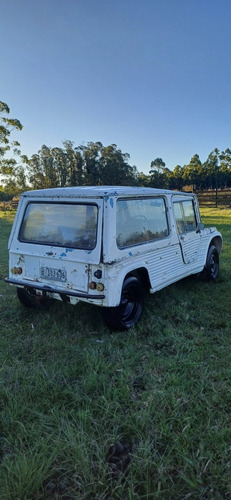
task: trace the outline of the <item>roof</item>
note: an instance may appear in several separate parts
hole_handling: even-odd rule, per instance
[[[177,194],[192,195],[192,193],[182,193],[178,191],[174,191],[154,188],[139,187],[129,186],[79,186],[75,187],[64,187],[44,189],[39,190],[27,191],[21,194],[25,197],[79,197],[77,198],[86,197],[93,197],[118,196],[122,197],[127,196],[151,196],[161,194]]]

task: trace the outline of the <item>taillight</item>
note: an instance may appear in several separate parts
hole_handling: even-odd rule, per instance
[[[20,267],[15,267],[11,268],[11,273],[17,275],[23,274],[22,273],[22,268]]]

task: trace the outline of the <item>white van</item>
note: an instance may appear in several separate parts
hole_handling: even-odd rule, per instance
[[[205,228],[201,222],[197,198],[194,194],[149,188],[104,186],[43,189],[22,193],[9,241],[9,277],[5,281],[16,286],[19,299],[25,306],[38,307],[54,299],[75,304],[80,300],[101,306],[104,320],[109,327],[116,329],[127,329],[135,325],[143,312],[144,292],[146,287],[153,293],[189,275],[202,273],[206,279],[213,280],[217,277],[219,269],[219,256],[222,246],[222,235],[214,228]]]

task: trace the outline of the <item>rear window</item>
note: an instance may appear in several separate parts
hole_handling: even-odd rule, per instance
[[[19,234],[20,241],[30,243],[49,245],[91,250],[95,248],[97,236],[97,227],[98,209],[97,205],[77,203],[78,204],[58,203],[40,203],[32,202],[27,205]]]
[[[159,197],[157,198],[151,198],[119,200],[117,202],[117,246],[120,248],[139,244],[167,237],[169,233],[168,225],[165,202],[164,198]]]

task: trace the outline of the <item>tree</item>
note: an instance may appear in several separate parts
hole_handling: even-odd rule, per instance
[[[11,133],[15,131],[21,131],[23,127],[21,123],[18,119],[12,118],[10,116],[10,109],[6,103],[0,101],[0,169],[0,173],[3,177],[3,183],[8,191],[13,195],[18,193],[18,188],[17,177],[19,174],[19,179],[22,180],[22,165],[19,166],[16,159],[21,153],[20,148],[20,143],[15,140],[11,140]]]
[[[100,174],[99,169],[100,168],[99,163],[101,153],[103,146],[101,142],[88,142],[86,146],[79,146],[79,151],[81,151],[83,160],[83,169],[84,185],[96,185],[101,184]]]
[[[180,191],[181,191],[184,185],[183,172],[183,170],[181,166],[177,164],[172,173],[171,180],[170,189],[176,189]]]
[[[18,152],[17,148],[20,146],[19,142],[15,141],[10,142],[10,135],[13,130],[22,130],[23,126],[22,125],[18,119],[14,119],[7,116],[1,116],[0,129],[0,156],[2,157],[5,155],[8,150],[9,152],[12,146],[14,148],[14,152]],[[4,114],[9,115],[10,113],[10,109],[7,104],[1,101],[0,102],[0,114]]]
[[[209,155],[208,158],[204,164],[204,169],[206,180],[205,180],[207,189],[216,189],[218,188],[219,178],[219,172],[220,168],[219,161],[219,151],[216,147]]]
[[[149,172],[151,174],[150,181],[150,187],[161,188],[165,188],[165,189],[169,187],[169,183],[170,171],[166,166],[162,158],[157,158],[151,162],[151,168]]]
[[[54,187],[58,187],[58,182],[56,168],[54,162],[54,158],[52,154],[51,149],[44,144],[38,152],[38,154],[34,154],[28,162],[29,181],[34,189],[38,189]]]
[[[39,154],[33,154],[31,158],[27,160],[28,173],[29,177],[29,181],[33,189],[41,189],[45,187],[45,182],[43,168],[40,157],[40,152],[37,153]]]
[[[122,153],[122,151],[116,147],[118,145],[113,144],[106,147],[102,146],[101,151],[101,156],[99,162],[99,171],[100,183],[103,185],[130,185],[136,183],[136,169],[128,164],[128,160],[130,156],[126,153]]]
[[[220,162],[220,168],[219,183],[219,187],[224,188],[231,187],[231,151],[228,147],[224,152],[222,151],[219,156]]]
[[[115,144],[105,147],[99,142],[94,143],[89,141],[86,146],[82,145],[75,148],[73,141],[64,141],[64,148],[50,148],[44,145],[37,154],[32,156],[30,160],[27,160],[29,175],[29,179],[33,188],[37,189],[41,188],[63,186],[91,185],[128,184],[136,184],[138,175],[136,167],[131,167],[128,163],[129,154],[121,152]]]
[[[3,185],[0,185],[0,201],[4,201],[8,199],[8,198]]]
[[[151,168],[149,173],[152,175],[152,173],[158,172],[159,173],[163,173],[163,170],[165,166],[164,160],[163,162],[162,158],[157,158],[151,162]]]
[[[185,185],[193,185],[193,191],[197,190],[201,188],[202,170],[202,164],[201,162],[198,154],[194,154],[194,155],[191,159],[189,164],[184,166],[183,169],[183,176],[185,183]]]
[[[74,148],[74,142],[69,140],[65,140],[63,144],[64,144],[65,163],[66,171],[66,184],[70,186],[82,185],[83,181],[83,159],[82,155],[81,148]]]
[[[63,187],[67,185],[68,171],[68,161],[66,152],[63,148],[57,147],[55,147],[51,149],[51,153],[53,157],[56,171],[57,182],[59,187]]]
[[[150,187],[150,176],[146,174],[145,174],[141,171],[140,173],[139,171],[137,178],[137,182],[138,186],[146,187]]]

